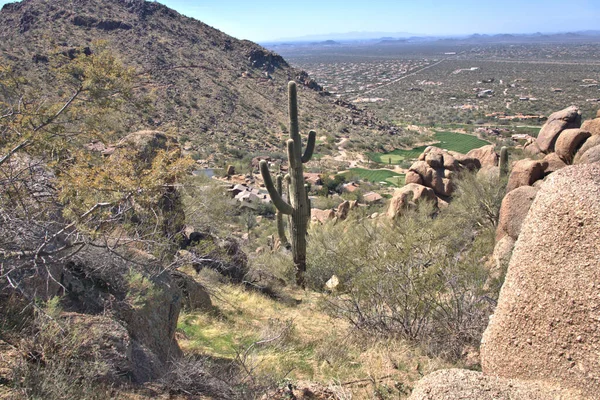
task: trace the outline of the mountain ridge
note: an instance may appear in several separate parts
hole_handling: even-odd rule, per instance
[[[199,159],[216,153],[240,155],[240,151],[283,151],[282,136],[287,118],[286,83],[294,79],[301,85],[300,102],[301,125],[309,129],[316,129],[318,135],[343,133],[367,144],[370,136],[387,136],[399,131],[377,120],[370,114],[355,107],[337,105],[306,72],[291,67],[281,56],[247,40],[238,40],[197,20],[185,16],[159,3],[136,0],[26,0],[4,5],[0,13],[0,46],[2,63],[9,63],[29,77],[38,79],[46,73],[48,61],[55,53],[72,54],[89,47],[95,42],[103,40],[126,66],[134,67],[144,78],[147,92],[153,94],[152,111],[136,116],[140,122],[128,129],[150,129],[172,130],[189,142],[192,151]]]

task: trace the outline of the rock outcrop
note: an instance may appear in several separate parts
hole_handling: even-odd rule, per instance
[[[486,375],[527,380],[544,380],[581,391],[592,398],[600,392],[600,360],[597,354],[600,344],[600,332],[596,329],[599,303],[600,273],[600,202],[600,163],[567,167],[551,175],[542,186],[526,218],[512,256],[506,279],[501,291],[498,306],[483,337],[481,352],[483,370]]]
[[[562,131],[558,137],[555,144],[555,153],[566,163],[570,164],[577,149],[583,145],[583,144],[591,135],[590,133],[581,129],[567,129]]]
[[[514,164],[510,174],[506,190],[507,193],[521,186],[531,186],[538,180],[543,178],[545,169],[548,167],[548,163],[544,161],[533,160],[529,159],[524,159],[518,161]]]
[[[576,391],[548,385],[546,382],[524,381],[487,376],[479,372],[459,369],[451,369],[447,370],[439,370],[420,380],[410,396],[410,400],[516,400],[572,400],[581,399],[580,393]]]
[[[498,242],[505,236],[510,236],[513,240],[517,240],[520,233],[522,224],[528,213],[529,209],[537,194],[538,188],[530,186],[522,186],[509,192],[504,198],[501,205],[498,224],[496,231],[496,241]]]
[[[576,106],[570,106],[570,107],[554,113],[549,116],[547,122],[544,124],[539,133],[536,142],[537,146],[542,152],[547,153],[554,151],[556,141],[562,131],[571,128],[579,128],[581,124],[581,113]]]
[[[387,214],[390,219],[394,220],[401,216],[407,210],[416,208],[417,204],[423,201],[428,201],[432,203],[435,209],[437,206],[438,199],[433,190],[433,189],[417,184],[411,183],[395,191],[389,205]]]
[[[494,145],[488,145],[469,151],[466,156],[468,158],[473,158],[479,160],[481,167],[497,166],[499,161],[499,155],[495,152]]]

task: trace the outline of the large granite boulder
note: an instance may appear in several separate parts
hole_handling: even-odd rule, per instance
[[[582,146],[583,144],[591,135],[590,133],[581,129],[567,129],[562,131],[558,137],[555,144],[555,153],[566,163],[570,165],[578,148]]]
[[[543,184],[524,222],[512,256],[496,310],[483,337],[481,351],[483,372],[487,375],[528,380],[543,380],[582,391],[584,395],[593,398],[600,392],[600,331],[598,326],[600,303],[600,209],[600,164],[587,164],[567,167],[551,174]]]
[[[543,178],[545,169],[548,167],[548,162],[528,159],[523,159],[516,162],[513,167],[510,174],[506,189],[507,193],[521,186],[531,186],[538,180]]]
[[[567,164],[559,157],[557,153],[549,153],[543,158],[543,162],[547,162],[547,166],[544,171],[545,175],[547,175],[554,172],[567,166]]]
[[[513,240],[517,240],[521,230],[522,224],[526,217],[530,207],[536,197],[538,192],[538,188],[530,186],[521,186],[509,192],[502,201],[496,235],[496,241],[500,241],[505,236],[510,236]]]
[[[432,202],[437,209],[437,205],[438,199],[433,190],[425,186],[412,183],[406,185],[400,189],[396,189],[389,205],[387,214],[390,219],[396,219],[402,215],[406,211],[404,210],[415,208],[418,203],[424,201]]]
[[[466,156],[469,158],[474,158],[479,160],[481,167],[488,166],[497,166],[499,161],[499,155],[495,151],[495,145],[491,144],[469,151]]]
[[[585,164],[588,163],[595,163],[600,162],[600,145],[598,145],[587,150],[579,159],[579,163]]]
[[[580,163],[581,158],[588,150],[592,148],[600,145],[600,135],[592,135],[592,136],[588,138],[578,150],[574,158],[573,163],[576,164]]]
[[[553,152],[555,143],[559,135],[563,130],[571,128],[579,128],[581,124],[581,113],[576,106],[570,106],[570,107],[554,113],[549,116],[547,121],[542,127],[538,135],[536,142],[538,148],[545,153]]]
[[[582,125],[581,124],[581,129],[589,132],[593,135],[600,135],[600,116],[597,116],[597,118],[589,120],[584,121]],[[598,112],[600,115],[600,110]]]
[[[556,385],[550,385],[546,382],[524,381],[487,376],[479,372],[461,369],[450,369],[446,370],[439,370],[428,375],[418,382],[409,399],[414,400],[545,400],[574,400],[582,398],[580,392],[557,387]]]

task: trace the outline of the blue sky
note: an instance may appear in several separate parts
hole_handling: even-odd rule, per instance
[[[452,1],[434,0],[369,0],[365,1],[343,0],[306,0],[293,2],[284,0],[158,0],[162,3],[186,15],[200,20],[228,34],[238,38],[264,42],[284,38],[294,38],[307,35],[364,31],[391,32],[407,32],[420,34],[520,33],[547,32],[563,32],[577,30],[600,29],[600,0],[504,0],[500,1],[474,0],[456,0]],[[1,6],[9,1],[0,0]]]

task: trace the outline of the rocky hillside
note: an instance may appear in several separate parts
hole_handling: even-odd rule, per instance
[[[313,80],[304,72],[290,67],[282,57],[248,41],[235,39],[199,21],[184,16],[158,3],[139,0],[25,0],[18,3],[5,4],[0,13],[0,64],[9,65],[32,82],[55,91],[60,89],[48,87],[48,71],[57,55],[73,56],[91,51],[100,46],[105,45],[125,64],[136,69],[140,81],[137,88],[147,98],[146,107],[133,110],[135,125],[127,128],[129,132],[139,129],[157,129],[174,132],[189,143],[185,148],[203,158],[217,150],[227,153],[270,150],[282,152],[281,136],[286,130],[286,82],[293,79],[301,83],[301,127],[317,130],[318,135],[344,135],[366,143],[372,142],[370,135],[382,138],[398,133],[365,112],[349,105],[337,103]]]

